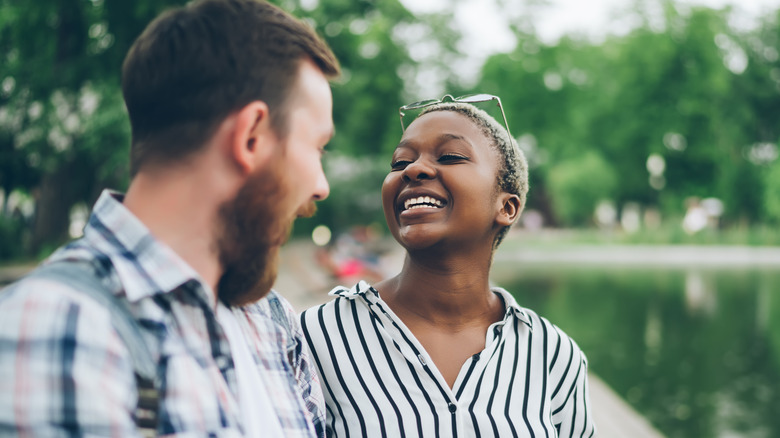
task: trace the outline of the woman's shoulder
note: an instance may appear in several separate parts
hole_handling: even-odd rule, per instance
[[[364,281],[360,281],[351,287],[341,286],[335,287],[327,294],[333,298],[325,303],[308,308],[301,313],[301,318],[304,322],[308,320],[317,319],[324,317],[331,319],[335,317],[343,317],[344,313],[358,303],[364,302],[372,300],[379,295],[371,285]],[[365,306],[358,306],[359,309]]]
[[[541,315],[532,309],[519,305],[511,294],[502,288],[496,287],[493,289],[502,294],[506,302],[507,307],[511,307],[514,311],[516,316],[529,327],[533,337],[542,337],[548,345],[558,346],[560,348],[570,349],[576,354],[583,354],[573,337],[568,334],[555,323],[551,321],[546,317]]]
[[[340,286],[333,289],[330,293],[333,299],[326,303],[311,307],[301,312],[300,323],[304,336],[311,350],[315,353],[334,350],[341,351],[349,349],[349,345],[359,341],[358,333],[371,328],[374,316],[371,304],[375,297],[375,291],[366,282],[360,282],[351,288]]]

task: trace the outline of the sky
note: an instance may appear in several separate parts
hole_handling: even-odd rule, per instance
[[[537,33],[543,42],[554,43],[564,34],[578,33],[597,40],[606,33],[622,34],[630,30],[630,24],[613,19],[616,13],[632,3],[625,0],[548,0],[548,5],[538,9],[535,22]],[[464,0],[456,11],[456,19],[470,41],[462,49],[467,53],[474,53],[486,51],[504,51],[512,49],[514,45],[514,38],[505,25],[504,15],[496,5],[494,0]],[[679,5],[703,5],[715,8],[720,8],[731,4],[739,13],[737,26],[749,27],[761,13],[780,7],[780,0],[679,0]],[[400,0],[411,12],[432,12],[440,10],[450,2],[447,0]]]

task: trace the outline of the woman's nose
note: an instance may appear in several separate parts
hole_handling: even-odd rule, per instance
[[[423,159],[418,159],[407,165],[403,173],[403,177],[406,181],[410,181],[426,179],[430,179],[434,177],[436,173],[436,169]]]

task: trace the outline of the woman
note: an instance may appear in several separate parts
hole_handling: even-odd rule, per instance
[[[362,281],[350,289],[338,287],[331,292],[337,299],[302,313],[303,330],[317,364],[326,397],[328,436],[403,437],[531,436],[548,437],[594,436],[594,428],[587,403],[587,360],[575,343],[558,328],[528,309],[519,306],[506,290],[488,285],[493,252],[523,209],[527,188],[527,166],[524,157],[510,139],[509,132],[485,112],[446,95],[444,102],[429,103],[403,133],[382,188],[383,207],[390,233],[407,252],[401,273],[372,286]]]

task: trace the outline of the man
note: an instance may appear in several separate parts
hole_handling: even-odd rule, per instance
[[[124,304],[155,361],[157,405],[152,407],[153,434],[199,436],[323,436],[324,416],[322,396],[290,305],[269,289],[275,280],[278,252],[297,216],[312,214],[314,201],[324,199],[330,191],[320,163],[322,150],[333,134],[331,94],[328,79],[339,74],[339,65],[328,46],[307,26],[268,3],[252,0],[204,0],[165,13],[149,25],[130,50],[123,66],[122,87],[132,127],[131,183],[125,196],[106,190],[97,201],[82,239],[59,249],[45,264],[64,264],[71,277],[56,281],[33,275],[8,288],[0,297],[0,436],[138,436],[140,386],[134,381],[134,356],[107,307],[78,289],[83,272],[75,269],[76,261],[85,261],[106,290]]]

